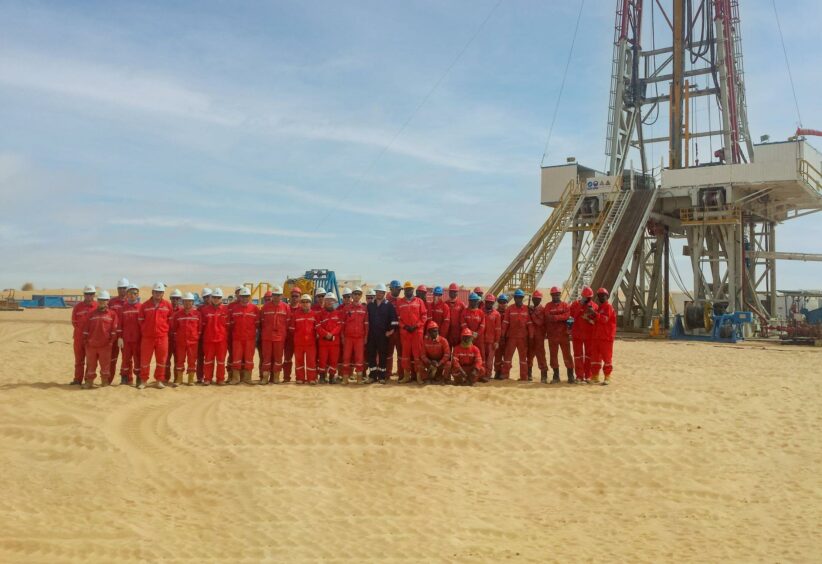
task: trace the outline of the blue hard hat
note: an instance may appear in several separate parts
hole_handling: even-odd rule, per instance
[[[514,297],[523,297],[525,296],[525,292],[521,289],[517,289],[514,293]]]
[[[439,286],[438,286],[434,288],[433,293],[435,295],[443,295],[443,288]]]
[[[399,288],[402,286],[400,282],[397,280],[392,280],[389,285],[390,288]]]
[[[478,301],[481,299],[480,298],[477,293],[471,292],[468,297],[469,301]]]
[[[497,301],[506,302],[510,300],[506,294],[500,294],[497,299]]]

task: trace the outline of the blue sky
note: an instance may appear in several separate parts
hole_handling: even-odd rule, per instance
[[[144,283],[157,279],[194,283],[281,279],[318,266],[374,281],[398,278],[440,283],[454,280],[490,284],[547,216],[548,209],[539,205],[539,167],[579,6],[578,2],[503,0],[429,99],[428,94],[498,1],[377,1],[362,2],[0,2],[0,254],[0,287],[15,287],[28,280],[45,287],[110,284],[123,275]],[[602,168],[611,54],[614,0],[588,0],[546,164],[561,163],[568,154]],[[754,137],[786,138],[798,125],[770,1],[741,1],[750,122]],[[804,0],[778,3],[805,127],[822,128],[818,31],[822,2]],[[822,228],[815,214],[782,226],[777,239],[781,250],[818,253]],[[779,263],[780,287],[822,286],[820,265]],[[544,284],[568,273],[567,255],[559,254]]]

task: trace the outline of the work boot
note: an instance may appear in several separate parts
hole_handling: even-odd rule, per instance
[[[174,382],[173,380],[172,386],[175,387],[182,385],[182,371],[175,373]]]
[[[271,383],[274,384],[279,384],[280,382],[280,371],[274,371],[272,374],[271,379]]]
[[[242,370],[241,373],[242,383],[248,385],[253,385],[252,378],[252,371],[248,370]]]
[[[590,379],[590,383],[591,382],[595,384],[599,384],[600,382],[600,378],[599,374],[597,374]]]
[[[85,380],[81,385],[81,389],[92,389],[93,387],[93,381],[87,380]]]
[[[319,383],[324,384],[327,382],[327,378],[325,373],[321,373],[318,375],[318,379]]]
[[[605,375],[603,381],[602,380],[602,385],[608,385],[610,382],[610,375]]]
[[[194,372],[188,372],[187,375],[187,385],[189,386],[193,386],[196,379],[196,373]]]
[[[411,378],[410,373],[411,372],[407,373],[405,371],[401,371],[400,373],[400,377],[398,381],[399,384],[405,384],[409,382]]]
[[[263,372],[260,379],[259,384],[262,385],[266,385],[269,383],[270,373],[268,372]]]
[[[139,380],[136,385],[136,388],[141,390],[144,389],[145,389],[145,383],[141,380]]]
[[[120,385],[128,385],[128,378],[125,376],[121,375],[120,381]]]
[[[549,383],[554,384],[560,383],[559,368],[553,368],[553,377],[551,382]]]
[[[575,382],[574,369],[572,368],[566,368],[567,374],[567,380],[569,384],[574,384]]]
[[[527,379],[528,381],[532,381],[532,366],[529,366],[528,368],[527,375]]]
[[[231,377],[228,383],[231,385],[238,385],[240,382],[240,371],[238,370],[231,370],[230,373]]]
[[[158,389],[163,389],[166,387],[163,381],[159,380],[156,383],[157,390]]]
[[[102,376],[101,379],[100,386],[103,387],[107,387],[109,384],[108,379],[106,376]]]
[[[417,384],[421,385],[425,383],[425,378],[424,380],[423,374],[421,370],[418,370],[416,376],[416,380]]]
[[[358,384],[362,384],[363,380],[363,372],[357,372],[356,375],[355,383]]]
[[[546,384],[548,383],[547,376],[547,369],[542,369],[541,372],[541,383]]]

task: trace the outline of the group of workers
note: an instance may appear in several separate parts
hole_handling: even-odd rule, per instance
[[[259,358],[259,384],[290,382],[293,368],[296,384],[387,383],[392,377],[396,352],[398,382],[468,385],[510,377],[514,352],[519,356],[519,381],[531,381],[535,360],[543,383],[548,383],[548,366],[554,371],[550,383],[560,383],[558,352],[562,353],[568,383],[599,383],[601,370],[606,384],[610,382],[617,317],[606,289],[583,288],[580,299],[563,303],[559,287],[550,288],[551,301],[543,305],[541,291],[533,292],[526,306],[524,290],[515,290],[512,305],[505,294],[496,296],[477,287],[469,295],[467,304],[458,299],[459,285],[433,288],[430,301],[428,288],[396,281],[367,290],[364,304],[362,288],[343,289],[341,304],[333,292],[317,288],[312,295],[291,287],[287,301],[280,286],[265,293],[260,307],[252,302],[250,288],[239,285],[228,305],[221,289],[203,288],[201,304],[195,305],[195,295],[174,290],[166,301],[164,283],[155,283],[149,300],[141,303],[138,287],[121,278],[114,299],[105,291],[86,286],[83,300],[73,308],[75,369],[72,384],[93,389],[99,367],[101,387],[111,385],[120,356],[120,383],[145,389],[153,359],[156,387],[185,384],[252,384],[255,352]]]

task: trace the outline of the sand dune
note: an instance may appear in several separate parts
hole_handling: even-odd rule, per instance
[[[3,478],[0,487],[0,561],[262,561],[583,561],[806,562],[822,560],[822,425],[820,421],[820,351],[744,344],[740,346],[623,340],[617,342],[615,385],[606,388],[507,383],[474,388],[377,386],[188,388],[142,391],[118,386],[87,391],[67,386],[73,367],[67,311],[29,311],[0,314],[0,441]]]

